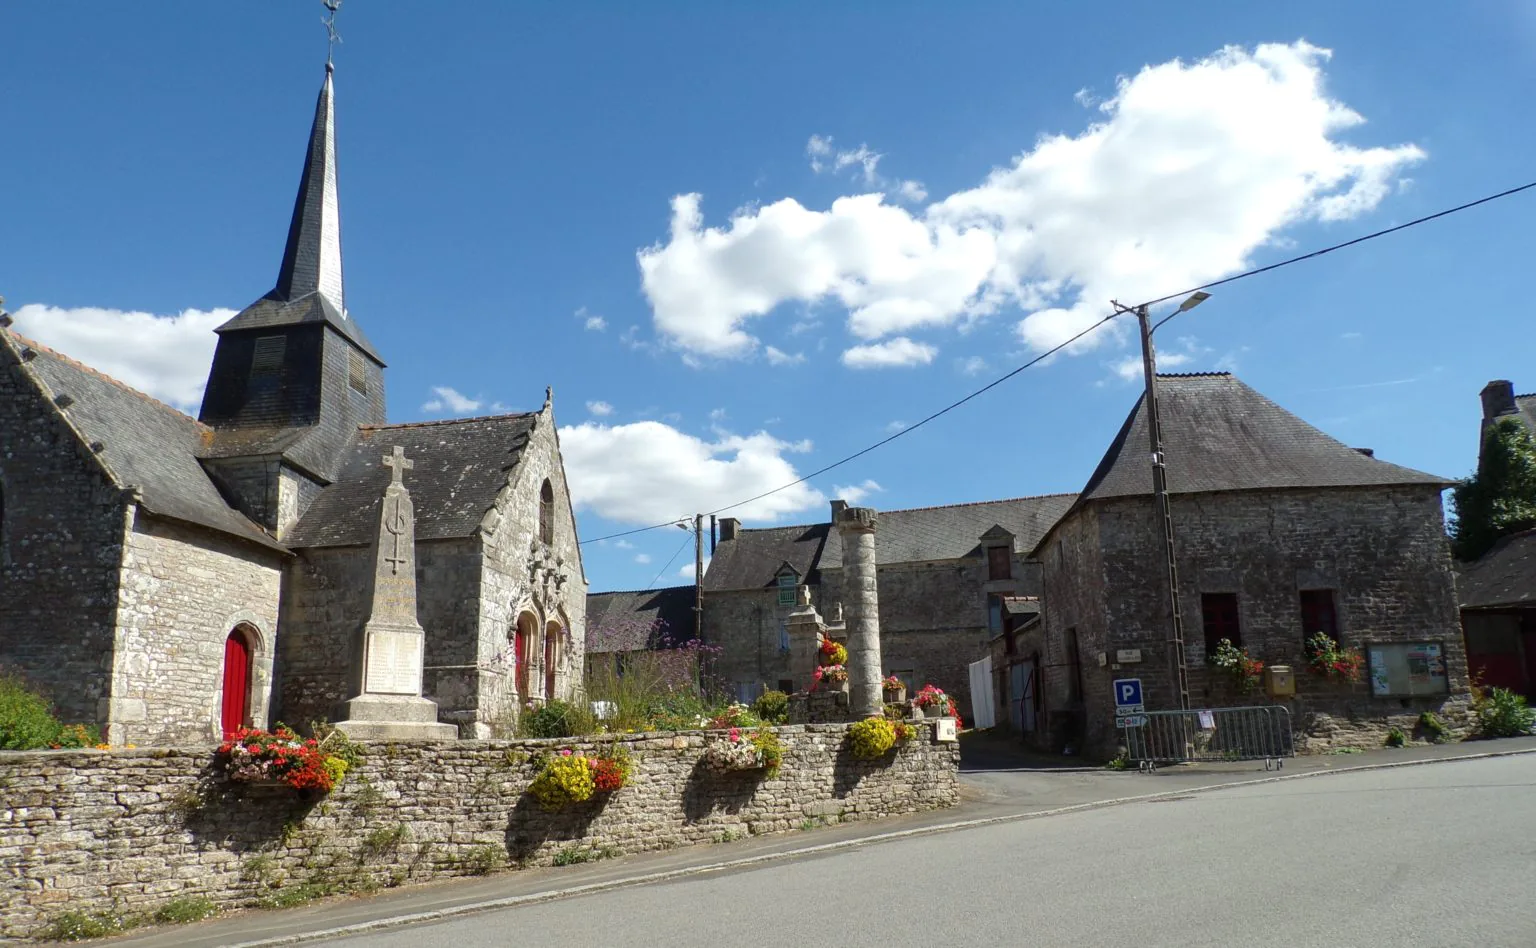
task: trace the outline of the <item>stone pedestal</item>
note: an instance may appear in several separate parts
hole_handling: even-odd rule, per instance
[[[422,696],[424,633],[417,618],[414,558],[414,510],[402,476],[413,464],[398,446],[382,462],[393,470],[381,504],[380,525],[373,549],[375,563],[369,617],[363,629],[359,666],[356,671],[359,693],[343,704],[344,719],[337,723],[337,728],[354,739],[455,740],[459,732],[454,724],[438,723],[436,703]]]
[[[790,645],[789,668],[794,691],[806,691],[813,683],[813,673],[819,662],[819,651],[824,629],[822,619],[810,601],[809,588],[803,585],[797,588],[797,606],[785,622]]]

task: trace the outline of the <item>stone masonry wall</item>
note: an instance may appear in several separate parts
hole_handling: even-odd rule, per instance
[[[0,341],[0,529],[0,668],[15,669],[52,698],[62,719],[69,722],[106,723],[117,587],[129,501],[114,487],[65,421],[66,415],[42,398],[22,375],[29,370],[15,362],[8,342]]]
[[[585,661],[587,584],[552,408],[546,405],[533,428],[512,478],[482,521],[484,568],[479,592],[478,661],[482,668],[474,707],[473,726],[480,738],[504,729],[510,707],[518,698],[544,700],[546,675],[544,637],[554,625],[558,638],[555,654],[555,697],[569,701],[581,691]],[[539,634],[527,673],[530,695],[516,696],[513,668],[500,660],[512,642],[519,616],[526,612],[535,618]],[[551,484],[554,498],[553,543],[545,543],[539,535],[540,492],[546,478]]]
[[[869,819],[956,805],[959,744],[932,742],[932,725],[921,724],[914,742],[882,761],[857,761],[846,749],[846,725],[814,725],[780,728],[786,754],[779,774],[765,780],[759,771],[715,776],[698,764],[706,741],[723,739],[718,731],[624,736],[635,763],[631,787],[569,810],[547,814],[524,791],[536,771],[529,754],[563,746],[590,750],[591,742],[470,742],[365,745],[365,759],[336,790],[320,800],[306,800],[292,790],[231,786],[214,777],[210,754],[186,751],[0,753],[0,937],[34,935],[61,911],[151,911],[178,896],[204,896],[225,909],[250,904],[283,889],[305,884],[357,890],[476,873],[501,865],[550,865],[562,851],[583,850],[608,855],[662,849],[752,834],[788,831],[819,822]]]
[[[1202,592],[1237,593],[1242,646],[1266,664],[1289,664],[1296,670],[1298,696],[1288,702],[1303,749],[1339,745],[1378,746],[1392,725],[1410,731],[1421,710],[1434,710],[1455,727],[1466,719],[1468,679],[1438,490],[1419,487],[1241,492],[1174,497],[1174,508],[1191,698],[1194,707],[1268,701],[1261,696],[1243,697],[1206,664],[1200,602]],[[1065,630],[1075,622],[1079,634],[1085,695],[1085,748],[1097,754],[1112,753],[1115,740],[1110,682],[1117,677],[1141,677],[1149,709],[1175,707],[1160,561],[1161,544],[1147,499],[1130,499],[1097,504],[1097,529],[1059,530],[1069,566],[1059,571],[1047,550],[1046,616],[1049,644],[1059,647]],[[1421,698],[1373,697],[1365,681],[1350,687],[1306,674],[1298,594],[1301,589],[1332,589],[1342,644],[1443,641],[1451,694]],[[1141,649],[1142,663],[1117,667],[1112,660],[1118,649]],[[1096,660],[1101,650],[1111,657],[1103,667]]]
[[[745,684],[761,684],[767,689],[777,689],[781,681],[793,681],[790,651],[785,647],[781,630],[796,605],[779,605],[777,589],[752,589],[748,590],[706,591],[704,595],[704,641],[721,651],[711,664],[710,674],[734,686]],[[828,621],[831,603],[819,595],[818,587],[812,587],[813,603]],[[793,688],[801,690],[809,687],[810,681],[796,681]]]
[[[244,625],[253,651],[249,719],[258,726],[267,722],[283,560],[279,554],[214,533],[148,515],[139,509],[134,519],[123,564],[112,691],[113,711],[108,737],[113,744],[168,744],[220,739],[225,640],[237,626]]]

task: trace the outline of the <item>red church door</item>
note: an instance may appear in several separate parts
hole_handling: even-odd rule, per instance
[[[240,630],[235,630],[228,636],[225,646],[222,706],[222,731],[227,736],[245,725],[249,706],[250,653],[248,643]]]

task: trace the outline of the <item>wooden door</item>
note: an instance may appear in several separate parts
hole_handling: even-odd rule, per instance
[[[249,707],[250,670],[251,662],[250,649],[246,637],[238,630],[234,630],[226,640],[224,654],[224,671],[221,714],[222,730],[226,737],[246,725]]]

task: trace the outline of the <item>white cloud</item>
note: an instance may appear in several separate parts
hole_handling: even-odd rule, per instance
[[[619,539],[613,542],[616,548],[628,550],[634,549],[634,544],[624,539]]]
[[[1087,87],[1082,87],[1073,95],[1073,99],[1081,106],[1085,108],[1090,108],[1099,104],[1100,100],[1093,95]]]
[[[724,420],[727,416],[727,410],[722,407],[717,407],[709,412],[708,416],[711,422],[717,423]]]
[[[962,373],[968,375],[977,375],[987,370],[989,366],[985,358],[978,356],[972,356],[961,360],[957,360],[957,366]]]
[[[612,426],[590,422],[560,429],[562,452],[575,506],[622,523],[647,524],[662,522],[702,510],[712,510],[787,484],[800,476],[785,454],[811,450],[810,441],[786,442],[761,431],[744,437],[721,432],[714,441],[703,440],[655,420]],[[732,515],[748,520],[772,520],[818,507],[827,499],[808,484],[800,484],[730,511]]]
[[[644,565],[652,562],[652,559],[650,555],[645,553],[636,553],[633,559],[636,564]]]
[[[592,415],[602,417],[611,415],[614,410],[613,406],[608,402],[600,400],[586,401],[586,408]]]
[[[806,362],[806,356],[802,353],[788,354],[771,345],[765,347],[764,353],[769,363],[775,366],[800,364]]]
[[[825,211],[807,208],[791,197],[738,209],[723,226],[706,226],[698,193],[674,197],[670,236],[637,254],[657,334],[688,353],[718,357],[746,358],[760,345],[748,325],[786,303],[841,305],[853,335],[867,341],[986,317],[1008,307],[1024,310],[1018,335],[1036,351],[1057,345],[1097,320],[1111,299],[1138,300],[1228,275],[1249,265],[1252,254],[1284,238],[1283,230],[1306,220],[1344,220],[1372,210],[1388,195],[1404,170],[1425,157],[1417,146],[1361,147],[1338,140],[1365,119],[1325,93],[1323,69],[1330,52],[1300,42],[1221,50],[1198,62],[1169,61],[1117,80],[1114,96],[1098,103],[1091,124],[1075,135],[1047,135],[975,186],[911,212],[874,193],[839,197]],[[815,136],[806,148],[817,167],[835,169],[840,154],[830,138]],[[1088,349],[1113,333],[1101,333],[1076,348]]]
[[[1209,347],[1201,346],[1194,337],[1178,337],[1171,346],[1164,347],[1160,344],[1156,351],[1157,369],[1159,373],[1169,372],[1182,367],[1188,368],[1196,360],[1213,352]],[[1126,382],[1144,382],[1145,376],[1144,362],[1140,354],[1115,360],[1109,365],[1114,375]]]
[[[846,486],[833,486],[833,495],[837,498],[847,501],[850,505],[857,505],[870,495],[883,489],[877,482],[871,479],[866,479],[861,484]]]
[[[199,407],[217,339],[212,329],[237,315],[234,309],[187,309],[173,316],[95,307],[62,308],[41,304],[25,304],[13,313],[16,332],[62,353],[151,396],[193,414]]]
[[[606,319],[599,315],[589,313],[586,307],[582,306],[575,311],[575,317],[583,321],[584,330],[600,332],[605,331],[608,325]]]
[[[422,405],[421,410],[429,412],[451,411],[457,413],[462,413],[474,411],[480,408],[483,401],[466,397],[451,387],[441,386],[433,386],[431,390],[434,397]]]
[[[845,366],[861,369],[921,365],[931,363],[938,351],[934,346],[913,341],[905,337],[897,337],[880,343],[854,346],[844,351],[841,358]]]
[[[864,184],[874,184],[879,180],[876,168],[884,155],[872,151],[863,143],[855,149],[838,150],[834,147],[832,137],[812,134],[807,142],[806,151],[812,171],[816,173],[840,171],[853,165],[860,168]]]
[[[897,182],[894,187],[894,194],[898,199],[908,203],[918,204],[926,200],[929,192],[921,182],[909,179]]]
[[[693,580],[695,576],[695,572],[696,568],[694,562],[687,562],[678,571],[677,575],[688,580]],[[709,557],[705,557],[703,565],[706,575],[711,561]]]
[[[886,425],[885,432],[893,434],[908,428],[907,423],[900,420],[893,420]]]

